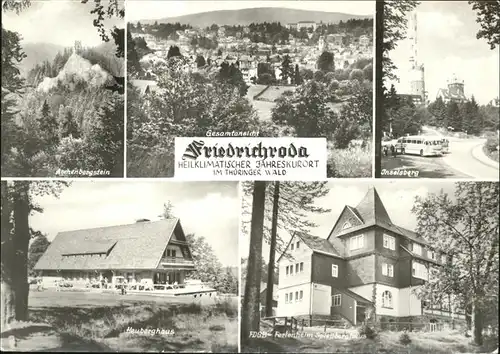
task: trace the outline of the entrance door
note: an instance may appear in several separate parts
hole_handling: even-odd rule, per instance
[[[366,317],[365,312],[366,308],[367,307],[358,305],[356,308],[356,323],[357,325],[361,324],[365,321]]]

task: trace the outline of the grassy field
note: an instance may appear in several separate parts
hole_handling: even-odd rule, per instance
[[[264,92],[259,98],[259,100],[261,100],[273,102],[283,94],[284,92],[289,91],[295,91],[296,87],[292,86],[270,86],[269,89]]]
[[[332,177],[343,178],[350,177],[348,178],[359,177],[372,177],[372,169],[373,161],[371,143],[368,143],[366,147],[363,148],[359,146],[343,149],[335,149],[331,143],[328,143],[328,159],[327,163],[328,169],[328,173],[327,177],[332,178]]]
[[[48,291],[30,293],[29,306],[29,319],[32,324],[18,330],[2,331],[2,342],[13,334],[18,340],[17,350],[28,350],[51,349],[59,351],[95,351],[170,352],[197,351],[236,352],[238,347],[238,322],[237,299],[201,299],[194,302],[192,298],[184,297],[166,298],[143,295],[125,295]],[[41,327],[41,323],[49,326]]]
[[[401,332],[383,332],[374,340],[363,338],[344,339],[329,337],[331,338],[278,338],[254,339],[242,346],[242,352],[281,352],[285,353],[298,352],[346,353],[398,353],[421,354],[482,353],[489,353],[498,347],[498,342],[493,338],[487,338],[483,347],[476,347],[470,343],[470,338],[467,338],[462,334],[455,331],[428,333],[423,332],[415,333],[408,333],[412,342],[408,345],[403,345],[399,343]]]

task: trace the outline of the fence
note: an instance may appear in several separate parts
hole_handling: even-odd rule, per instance
[[[406,330],[410,332],[434,332],[441,331],[445,328],[443,323],[429,323],[407,322],[380,322],[380,329],[390,331],[402,331]]]

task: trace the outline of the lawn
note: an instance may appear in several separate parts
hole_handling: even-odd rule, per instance
[[[30,294],[29,305],[29,324],[16,324],[20,328],[2,332],[2,345],[13,335],[18,339],[17,350],[26,350],[51,349],[59,351],[99,351],[114,352],[118,351],[149,352],[215,351],[220,352],[236,352],[238,347],[238,320],[237,299],[202,299],[194,301],[192,297],[178,297],[166,298],[143,295],[122,295],[93,293],[59,292],[49,290]]]
[[[242,347],[242,352],[283,352],[287,353],[296,352],[350,353],[397,353],[426,354],[476,353],[483,352],[489,353],[498,347],[497,341],[493,338],[487,338],[483,347],[477,347],[471,344],[471,339],[456,331],[442,331],[444,332],[424,333],[426,332],[408,333],[412,342],[408,345],[403,345],[399,343],[399,338],[402,332],[383,332],[374,340],[363,338],[343,339],[331,337],[329,338],[275,338],[269,337],[265,339],[253,339]]]
[[[284,92],[289,91],[295,91],[296,87],[294,86],[270,86],[259,98],[259,100],[265,100],[263,101],[273,102],[283,94]]]
[[[372,171],[373,159],[371,143],[367,143],[366,147],[357,146],[344,149],[335,149],[330,141],[328,144],[327,178],[349,178],[372,177]]]

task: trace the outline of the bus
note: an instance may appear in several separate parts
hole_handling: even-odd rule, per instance
[[[445,154],[443,153],[448,153],[450,152],[449,145],[449,140],[445,138],[443,138],[442,141],[442,153]]]
[[[401,152],[403,154],[416,154],[422,156],[437,156],[442,155],[443,151],[442,145],[443,143],[443,139],[439,137],[425,136],[407,136],[398,139],[395,147],[397,152]]]

